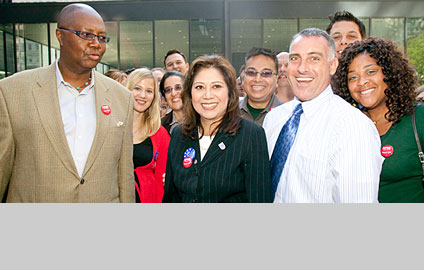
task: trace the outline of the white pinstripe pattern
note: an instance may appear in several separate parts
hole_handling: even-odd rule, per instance
[[[297,135],[290,152],[277,189],[274,202],[290,203],[297,202],[309,203],[354,202],[377,202],[379,179],[382,164],[384,159],[380,154],[380,138],[374,125],[364,114],[334,94],[329,85],[319,96],[312,100],[302,103],[303,110]],[[273,150],[280,131],[299,101],[296,97],[293,101],[281,105],[270,112],[265,119],[264,126],[267,139],[269,153],[270,157]]]

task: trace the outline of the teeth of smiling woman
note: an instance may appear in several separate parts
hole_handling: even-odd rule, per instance
[[[313,78],[296,78],[297,81],[302,82],[308,82],[313,80]]]
[[[375,88],[373,88],[363,91],[359,92],[362,94],[367,94],[375,90]]]
[[[208,104],[202,104],[202,106],[206,108],[210,108],[215,106],[218,104],[216,103],[212,103]]]
[[[260,90],[264,89],[264,86],[252,86],[252,89],[255,90]]]

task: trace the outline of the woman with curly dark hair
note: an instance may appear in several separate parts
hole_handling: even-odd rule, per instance
[[[414,70],[400,51],[392,42],[374,38],[369,38],[360,42],[354,42],[345,49],[342,56],[339,60],[339,65],[332,84],[336,93],[343,97],[346,101],[359,108],[374,122],[381,138],[381,154],[385,157],[380,178],[379,202],[424,202],[423,171],[418,155],[418,149],[414,134],[412,120],[412,114],[415,110],[415,119],[420,141],[424,143],[424,106],[415,107],[415,90],[417,81],[414,75]]]
[[[176,127],[173,131],[169,148],[165,185],[165,191],[163,202],[205,202],[216,203],[221,202],[236,203],[251,202],[255,203],[264,202],[272,202],[271,174],[265,133],[262,127],[241,118],[239,112],[239,93],[236,87],[236,73],[231,64],[222,56],[214,55],[205,55],[194,60],[187,73],[182,92],[183,108],[185,118],[183,124]]]

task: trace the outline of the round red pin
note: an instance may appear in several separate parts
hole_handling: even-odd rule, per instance
[[[186,157],[187,158],[184,158],[183,162],[183,166],[186,168],[192,167],[191,166],[193,162],[191,158],[190,157]]]
[[[384,145],[381,149],[381,155],[384,157],[390,157],[392,154],[393,156],[394,150],[393,146],[389,145]]]
[[[111,112],[111,110],[109,106],[107,105],[103,105],[101,106],[101,110],[105,115],[109,115]]]

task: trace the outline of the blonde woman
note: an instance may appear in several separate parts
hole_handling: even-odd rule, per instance
[[[147,203],[158,203],[162,201],[164,190],[163,180],[165,176],[168,148],[170,137],[167,131],[161,126],[160,113],[160,98],[157,81],[150,70],[146,68],[141,68],[135,70],[129,75],[126,86],[132,93],[134,101],[133,138],[134,148],[133,158],[135,170],[136,202]]]

